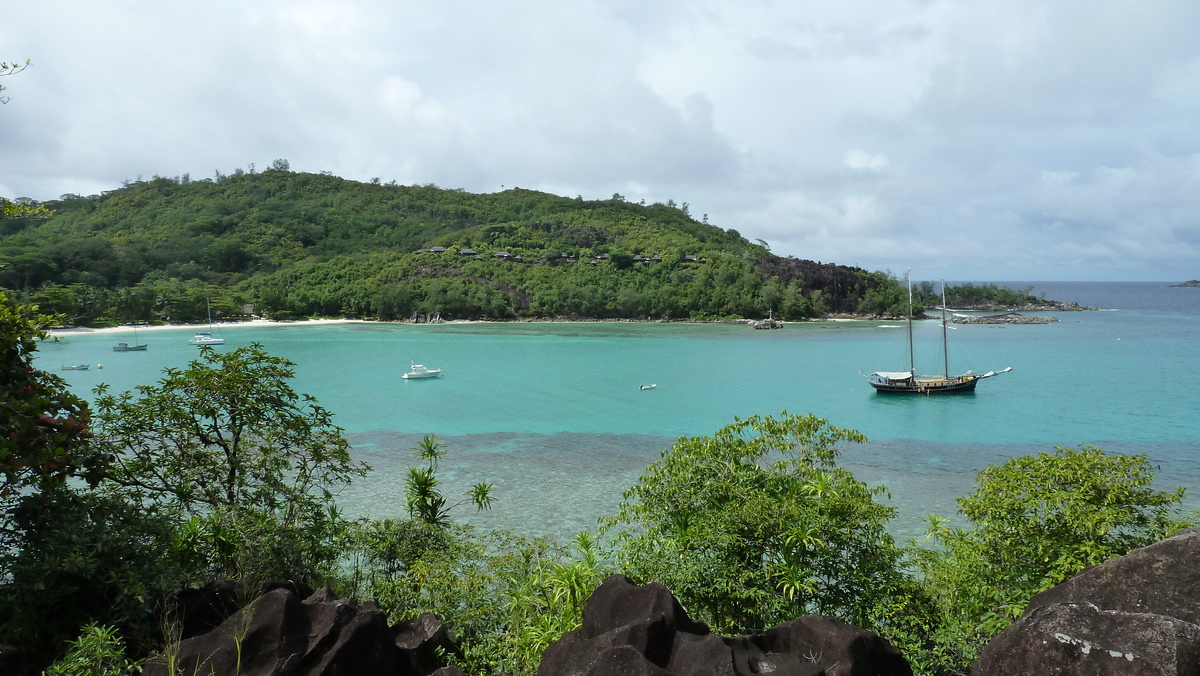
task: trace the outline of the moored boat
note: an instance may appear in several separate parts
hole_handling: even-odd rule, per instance
[[[133,331],[134,335],[132,344],[125,342],[121,342],[113,347],[113,352],[145,351],[148,347],[148,344],[139,344],[137,341],[137,329],[134,325]]]
[[[197,331],[189,343],[196,346],[209,346],[224,345],[225,341],[224,338],[219,336],[215,337],[212,334],[212,328],[211,305],[210,301],[206,299],[206,305],[208,317],[209,331]]]
[[[423,365],[412,363],[410,372],[403,374],[401,378],[408,379],[417,379],[434,378],[440,376],[444,370],[440,369],[428,369]]]
[[[148,348],[148,344],[130,344],[125,342],[121,342],[112,347],[114,352],[144,351]]]
[[[972,370],[956,376],[950,376],[947,343],[947,329],[945,283],[942,283],[942,342],[944,361],[944,373],[940,375],[920,375],[916,373],[913,343],[913,320],[911,280],[908,280],[908,337],[909,371],[878,371],[869,375],[869,382],[878,394],[959,394],[974,393],[978,381],[1011,371],[1011,366],[999,371],[989,371],[983,374],[977,374]]]
[[[80,363],[82,364],[63,365],[61,370],[87,370],[90,368],[90,364]]]

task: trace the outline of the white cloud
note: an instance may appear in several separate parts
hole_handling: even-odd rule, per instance
[[[861,171],[880,172],[887,168],[889,164],[889,160],[887,156],[882,154],[873,154],[860,150],[851,150],[846,153],[844,161],[845,165],[852,170]]]

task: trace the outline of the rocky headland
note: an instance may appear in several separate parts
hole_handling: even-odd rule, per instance
[[[1179,284],[1171,285],[1170,288],[1200,288],[1200,280],[1190,280]]]
[[[1046,324],[1060,321],[1057,317],[1046,315],[1025,315],[1013,312],[1003,314],[974,316],[958,315],[951,317],[950,322],[958,324]]]
[[[1015,305],[1008,305],[991,302],[985,302],[969,304],[955,304],[955,309],[964,310],[992,312],[1038,312],[1057,311],[1061,312],[1094,311],[1100,308],[1081,305],[1075,302],[1067,301],[1044,300],[1034,303],[1026,303]]]

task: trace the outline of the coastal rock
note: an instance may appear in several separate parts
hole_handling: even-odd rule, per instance
[[[1022,617],[988,644],[973,669],[973,676],[1024,673],[1091,674],[1200,674],[1200,565],[1200,529],[1191,529],[1120,557],[1088,568],[1063,583],[1032,598]]]
[[[993,676],[1020,674],[1052,674],[1088,676],[1200,676],[1200,627],[1184,621],[1159,615],[1102,610],[1089,603],[1061,603],[1034,609],[991,641],[972,670],[972,676]]]
[[[339,599],[328,589],[319,590],[301,601],[294,589],[284,586],[268,592],[237,610],[212,630],[180,641],[167,655],[153,655],[142,669],[145,676],[165,676],[172,673],[237,674],[244,676],[426,676],[443,669],[436,648],[455,649],[439,619],[423,616],[415,623],[388,627],[387,616],[373,603]]]
[[[1026,614],[1037,608],[1059,603],[1086,602],[1106,610],[1163,615],[1200,625],[1200,552],[1200,528],[1193,528],[1101,564],[1087,568],[1061,584],[1033,597],[1026,609]]]
[[[897,649],[876,635],[826,616],[807,616],[777,626],[760,635],[725,638],[711,634],[705,624],[692,621],[667,589],[656,582],[639,587],[622,575],[611,576],[593,592],[585,608],[582,628],[568,633],[546,649],[537,674],[541,676],[640,674],[651,675],[744,676],[769,672],[801,676],[867,674],[908,676],[912,670]]]
[[[949,321],[958,324],[1044,324],[1058,322],[1058,318],[1053,316],[1034,316],[1024,315],[1014,312],[1004,314],[980,316],[954,315]]]
[[[1200,280],[1189,280],[1179,284],[1171,285],[1171,288],[1200,288]]]
[[[776,320],[773,318],[766,318],[768,319],[756,320],[746,320],[746,324],[751,327],[757,329],[775,329],[782,328],[783,322]]]
[[[176,595],[168,620],[175,625],[179,638],[186,639],[213,630],[239,609],[245,600],[259,597],[268,592],[281,588],[291,589],[299,598],[306,598],[314,592],[310,587],[302,583],[290,581],[282,582],[269,582],[249,590],[231,580],[217,580],[199,589],[186,589]]]
[[[1085,306],[1069,301],[1044,300],[1036,303],[1027,303],[1012,305],[1007,305],[991,302],[969,303],[965,304],[957,303],[955,307],[962,310],[968,310],[994,312],[1035,312],[1056,311],[1061,312],[1094,311],[1099,308],[1089,306]]]

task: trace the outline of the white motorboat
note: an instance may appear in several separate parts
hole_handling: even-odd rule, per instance
[[[69,365],[65,364],[62,366],[62,370],[87,370],[90,368],[90,364],[80,363],[82,364],[75,364]]]
[[[444,370],[440,369],[427,369],[424,365],[412,363],[410,372],[403,374],[401,378],[408,379],[417,379],[434,378],[440,376]]]
[[[197,332],[192,339],[189,340],[189,344],[197,346],[203,346],[207,345],[211,346],[220,345],[224,345],[225,341],[223,337],[213,337],[211,332]]]

